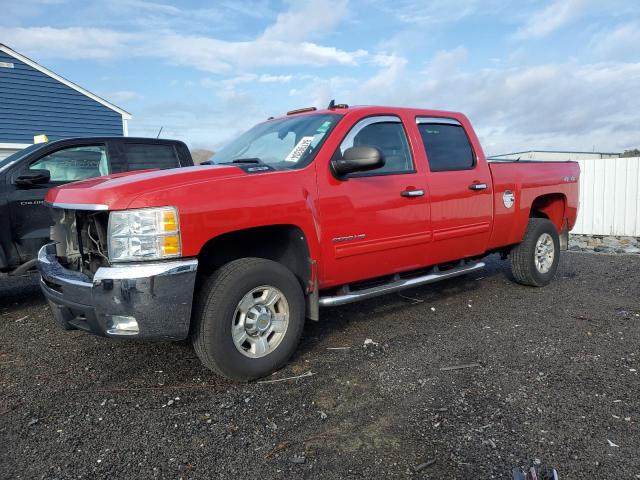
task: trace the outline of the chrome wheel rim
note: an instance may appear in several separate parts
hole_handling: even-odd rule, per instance
[[[245,294],[238,304],[232,320],[231,331],[234,344],[240,353],[250,358],[259,358],[267,355],[275,350],[284,338],[289,324],[289,307],[285,296],[279,289],[268,285],[264,285],[255,288]]]
[[[544,233],[538,238],[535,249],[535,258],[534,258],[536,269],[541,273],[548,273],[552,267],[555,255],[555,248],[553,238],[548,233]]]

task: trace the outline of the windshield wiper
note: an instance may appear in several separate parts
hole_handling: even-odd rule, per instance
[[[245,167],[240,167],[249,172],[261,171],[270,170],[274,170],[274,168],[264,162],[259,158],[240,158],[225,162],[220,162],[219,165],[248,165]],[[258,165],[256,166],[249,166],[251,165]]]
[[[235,159],[229,162],[220,162],[223,164],[227,164],[246,163],[259,164],[263,164],[262,160],[259,158],[238,158],[240,159]]]

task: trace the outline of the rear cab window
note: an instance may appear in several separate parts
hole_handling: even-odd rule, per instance
[[[136,170],[155,169],[167,169],[176,168],[180,166],[178,155],[176,150],[173,145],[159,144],[133,143],[125,143],[124,148],[128,166],[128,170],[132,171]]]
[[[421,138],[425,148],[430,170],[434,172],[469,170],[475,168],[476,160],[473,149],[464,128],[457,120],[444,118],[424,118],[418,117],[416,121]]]

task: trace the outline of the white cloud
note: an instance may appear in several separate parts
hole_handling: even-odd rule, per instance
[[[306,75],[303,84],[292,83],[302,78],[294,74],[289,86],[281,94],[295,99],[296,105],[312,105],[324,107],[331,98],[353,104],[382,104],[461,111],[470,117],[481,138],[486,154],[532,149],[591,150],[619,151],[638,146],[637,113],[640,109],[640,63],[604,62],[583,65],[571,62],[512,68],[467,69],[467,49],[459,47],[450,50],[438,52],[421,72],[397,54],[381,54],[370,57],[367,62],[378,66],[378,71],[364,80],[346,74],[327,78]],[[259,81],[260,75],[246,74],[215,82],[216,90],[212,93],[232,107],[221,112],[218,107],[211,112],[176,118],[176,136],[194,139],[204,144],[226,139],[237,132],[236,127],[246,127],[279,111],[278,104],[236,89],[236,85]]]
[[[291,3],[291,9],[279,14],[275,23],[267,28],[263,35],[263,39],[268,40],[297,41],[305,40],[319,34],[326,33],[332,30],[347,15],[347,0],[299,0]]]
[[[479,15],[498,11],[504,8],[504,2],[500,0],[431,0],[427,3],[423,0],[398,0],[391,2],[375,0],[371,2],[379,9],[404,23],[420,25],[434,25],[458,21],[473,14]]]
[[[491,154],[534,148],[583,150],[593,148],[616,151],[637,145],[637,113],[640,109],[640,63],[617,63],[607,62],[582,65],[570,62],[517,68],[464,69],[468,51],[461,47],[448,51],[438,52],[422,72],[413,71],[404,58],[393,55],[381,57],[379,71],[364,83],[343,78],[341,83],[316,82],[310,88],[318,98],[331,98],[348,99],[350,103],[395,105],[461,111],[469,116],[480,133],[484,148]]]
[[[281,75],[261,74],[257,80],[262,83],[288,83],[293,79],[293,75]]]
[[[373,62],[381,67],[377,74],[366,80],[360,87],[361,93],[372,99],[378,98],[387,94],[389,88],[396,88],[404,73],[408,62],[406,58],[393,54],[379,54],[374,56]]]
[[[39,58],[56,58],[85,60],[90,59],[102,60],[115,57],[123,54],[127,46],[139,40],[140,35],[97,28],[75,27],[62,28],[44,27],[18,27],[10,28],[0,27],[0,38],[10,46],[18,51],[25,52]]]
[[[40,58],[89,59],[103,60],[124,57],[140,57],[161,58],[170,63],[189,66],[203,71],[214,72],[229,72],[233,67],[250,68],[272,66],[298,66],[355,65],[368,53],[364,50],[346,51],[334,47],[324,46],[309,42],[294,43],[260,38],[250,41],[228,41],[202,36],[174,34],[138,33],[133,34],[103,29],[75,27],[63,28],[42,27],[10,28],[0,28],[0,36],[8,39],[9,46]]]
[[[253,69],[261,67],[305,65],[309,66],[342,65],[356,65],[359,59],[367,55],[365,50],[347,51],[308,42],[294,43],[259,38],[255,40],[243,42],[234,42],[199,36],[189,36],[173,34],[162,36],[150,36],[131,54],[152,57],[160,57],[171,63],[189,66],[200,70],[217,73],[230,71],[235,67],[243,69]]]
[[[212,147],[253,123],[298,105],[325,106],[332,97],[341,103],[390,104],[464,111],[474,122],[489,153],[532,148],[583,149],[597,148],[615,150],[637,146],[637,113],[640,109],[640,64],[622,62],[636,60],[640,36],[634,17],[624,12],[637,11],[637,0],[613,0],[605,5],[594,0],[529,1],[515,10],[502,0],[393,0],[368,0],[350,9],[347,0],[287,0],[287,11],[276,14],[273,1],[259,0],[254,4],[223,0],[201,9],[180,9],[165,0],[108,0],[88,6],[62,25],[86,25],[76,19],[92,18],[91,27],[0,27],[0,39],[37,60],[55,58],[111,62],[130,59],[189,67],[172,83],[177,101],[152,100],[152,93],[145,92],[145,107],[141,104],[130,127],[135,134],[155,135],[162,124],[164,135],[187,139],[194,144]],[[606,22],[596,25],[586,22],[584,33],[594,38],[575,58],[589,58],[592,63],[561,62],[513,68],[507,65],[528,65],[529,43],[517,43],[518,50],[489,52],[505,60],[487,60],[483,69],[467,65],[471,51],[474,65],[482,60],[482,43],[431,53],[453,38],[435,34],[447,25],[473,16],[477,22],[492,22],[504,29],[518,19],[517,39],[541,38],[594,14],[599,9],[623,24],[605,31]],[[116,103],[136,100],[136,92],[123,90],[104,95]],[[522,21],[526,6],[543,4]],[[201,81],[190,69],[212,73]],[[342,33],[336,28],[348,22],[353,31]],[[514,32],[504,31],[505,40],[513,39]],[[424,65],[425,53],[433,58]],[[367,45],[367,51],[352,45]],[[489,17],[499,11],[500,18]]]
[[[90,59],[101,60],[124,57],[142,57],[161,58],[172,64],[184,65],[208,72],[228,72],[235,68],[248,69],[270,66],[300,66],[355,65],[369,53],[364,50],[348,51],[311,42],[306,39],[322,32],[328,32],[345,17],[347,0],[330,1],[326,0],[308,1],[292,3],[289,10],[280,14],[274,24],[253,40],[239,41],[222,40],[211,36],[178,33],[173,31],[140,30],[132,33],[102,28],[76,27],[59,28],[47,27],[0,27],[0,36],[8,39],[10,46],[41,58]],[[143,10],[151,9],[157,13],[165,14],[182,12],[174,6],[138,0],[134,5]]]
[[[638,23],[628,23],[619,26],[612,30],[606,30],[596,34],[590,43],[590,47],[594,52],[602,57],[610,59],[628,56],[637,58],[640,44],[640,28]]]
[[[555,0],[546,7],[530,16],[526,23],[516,33],[516,38],[525,39],[530,38],[543,37],[574,21],[580,17],[589,5],[593,3],[593,0]]]

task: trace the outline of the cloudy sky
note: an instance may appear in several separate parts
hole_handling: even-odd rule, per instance
[[[350,104],[376,104],[410,106],[464,111],[472,120],[488,154],[531,149],[555,149],[611,151],[640,147],[640,0],[306,0],[242,2],[238,0],[163,2],[140,0],[68,1],[58,0],[4,2],[0,19],[0,41],[47,67],[131,112],[130,135],[155,136],[162,125],[164,137],[184,139],[191,147],[216,148],[248,126],[288,110],[309,105],[326,106],[330,99]]]

